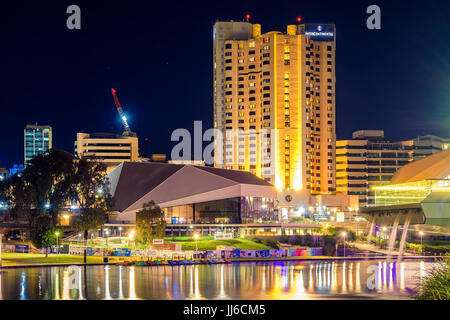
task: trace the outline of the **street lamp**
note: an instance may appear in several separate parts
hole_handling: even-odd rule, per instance
[[[109,229],[105,229],[104,232],[105,230],[106,240],[106,246],[108,246],[108,241]]]
[[[2,237],[3,235],[0,229],[0,268],[2,265]]]
[[[129,239],[132,240],[133,240],[135,234],[135,230],[131,230],[129,234]]]
[[[420,231],[419,233],[421,240],[421,254],[423,250],[423,238],[424,232]]]
[[[57,253],[59,256],[59,246],[58,242],[59,232],[57,232],[59,231],[55,232],[56,240]]]
[[[198,249],[198,244],[197,246],[198,242],[197,242],[199,237],[198,233],[195,233],[193,236],[196,242],[196,250],[195,250],[197,253]]]
[[[342,232],[341,235],[343,236],[344,248],[344,259],[346,255],[346,253],[345,255],[346,243],[345,239],[346,237],[346,232]]]
[[[336,241],[336,258],[338,255],[338,242],[340,241]]]

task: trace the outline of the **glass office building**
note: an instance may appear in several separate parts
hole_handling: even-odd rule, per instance
[[[274,212],[274,202],[271,198],[242,196],[244,197],[238,197],[230,198],[179,206],[164,208],[167,224],[230,224],[253,223],[274,222],[278,222],[278,214]]]
[[[35,156],[46,152],[52,148],[52,128],[49,126],[42,126],[35,124],[37,125],[27,125],[24,130],[24,161],[25,167],[29,164],[30,160]]]

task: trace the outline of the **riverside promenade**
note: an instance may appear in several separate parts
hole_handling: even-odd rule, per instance
[[[50,255],[46,259],[45,255],[33,254],[14,254],[14,257],[8,257],[8,254],[5,254],[0,269],[25,268],[54,267],[83,266],[115,265],[120,262],[119,260],[109,257],[108,262],[104,262],[103,257],[88,257],[88,262],[85,264],[82,256],[60,255],[58,258],[57,255]],[[277,257],[255,258],[233,258],[229,259],[232,263],[249,262],[273,262],[278,261],[282,262],[287,261],[353,261],[386,259],[388,255],[362,256],[333,257],[329,256],[315,256],[293,257]],[[440,259],[444,257],[409,255],[401,257],[401,259],[406,260]],[[391,256],[392,259],[400,258],[397,256]],[[123,257],[121,261],[127,261]],[[142,259],[139,261],[143,261],[147,259]]]

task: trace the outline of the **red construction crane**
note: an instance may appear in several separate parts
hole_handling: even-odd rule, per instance
[[[123,134],[124,136],[128,136],[131,134],[131,130],[127,122],[127,119],[123,111],[122,107],[116,94],[116,90],[113,88],[111,88],[111,90],[117,110],[120,116],[120,117],[124,124],[125,130]]]

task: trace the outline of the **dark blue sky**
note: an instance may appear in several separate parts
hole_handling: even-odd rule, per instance
[[[193,129],[193,120],[204,120],[204,127],[212,127],[212,26],[216,20],[242,20],[247,12],[252,15],[251,22],[262,24],[263,32],[275,30],[284,31],[287,24],[295,23],[297,16],[302,16],[305,22],[336,23],[337,34],[337,139],[349,138],[353,131],[361,129],[384,129],[391,139],[408,139],[427,133],[450,138],[450,5],[448,0],[408,1],[331,1],[237,1],[219,5],[213,1],[166,1],[155,4],[151,1],[72,1],[12,1],[2,5],[0,13],[0,34],[2,41],[0,53],[0,107],[4,114],[0,135],[0,166],[23,162],[23,128],[28,123],[50,124],[53,128],[54,147],[72,151],[77,132],[123,132],[110,91],[111,86],[116,88],[132,129],[141,139],[149,137],[149,153],[169,153],[174,143],[170,142],[171,132],[177,128]],[[382,30],[371,31],[366,28],[366,7],[377,3],[382,9]],[[66,28],[66,7],[71,4],[80,5],[82,14],[82,29],[74,32]]]

